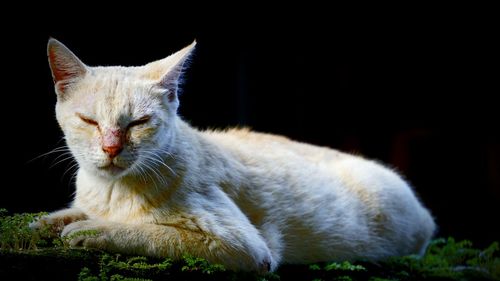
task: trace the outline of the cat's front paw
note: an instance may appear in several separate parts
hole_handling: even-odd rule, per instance
[[[61,237],[72,247],[78,247],[91,248],[104,250],[108,247],[106,247],[110,240],[110,223],[97,220],[85,220],[81,221],[74,222],[66,226],[61,233]]]
[[[42,217],[37,220],[30,223],[29,227],[34,230],[47,230],[49,236],[54,236],[59,235],[65,226],[73,222],[81,220],[87,219],[87,215],[80,210],[75,208],[71,208],[67,209],[61,210]]]
[[[266,274],[270,272],[271,272],[272,267],[271,266],[271,261],[269,260],[265,260],[259,264],[259,266],[258,270],[257,270],[259,274]]]

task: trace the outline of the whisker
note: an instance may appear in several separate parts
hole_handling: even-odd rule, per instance
[[[51,165],[49,168],[50,169],[59,164],[60,163],[61,163],[70,159],[73,159],[73,156],[71,155],[69,156],[64,158]]]
[[[151,180],[154,184],[156,190],[159,191],[158,184],[157,186],[157,181],[155,180],[154,179],[151,175],[150,173],[146,173],[146,174]],[[147,162],[142,163],[144,164],[146,170],[150,169],[150,168]]]
[[[74,183],[76,182],[76,177],[78,174],[79,169],[76,169],[73,173],[70,179],[69,180],[71,184],[71,182]],[[74,195],[76,194],[76,190],[75,189]]]
[[[144,184],[147,184],[147,181],[144,175],[145,172],[144,171],[140,164],[140,162],[137,162],[132,168],[133,171],[138,173],[141,178],[142,179]]]
[[[153,172],[161,183],[166,186],[168,185],[164,177],[162,177],[160,172],[153,166],[155,165],[151,165],[149,164],[154,164],[154,162],[150,162],[151,160],[151,159],[147,157],[143,159],[147,162],[144,163],[148,163],[147,167]]]
[[[62,177],[63,179],[65,175],[74,168],[77,167],[78,169],[78,164],[79,166],[78,161],[77,163],[74,159],[73,161],[74,163],[63,173]]]
[[[53,163],[62,157],[70,155],[70,156],[74,155],[70,152],[64,152],[62,153],[52,160],[52,164]]]
[[[174,170],[161,160],[163,160],[160,156],[150,151],[144,151],[144,152],[153,157],[147,157],[149,158],[157,163],[162,165],[168,169],[174,176],[178,176],[177,175]]]
[[[169,151],[163,148],[155,148],[155,150],[162,152],[168,156],[174,159],[175,159],[174,155]]]
[[[48,152],[47,152],[35,157],[27,162],[28,163],[30,163],[42,157],[47,156],[51,154],[52,154],[64,151],[64,152],[68,152],[71,150],[65,145],[63,146],[57,147],[53,149]]]
[[[67,173],[69,171],[78,166],[78,163],[76,161],[72,160],[66,167],[66,170],[61,177],[61,182],[63,182],[64,177]],[[79,170],[77,169],[76,168],[75,173]],[[72,165],[68,168],[67,167],[68,165]],[[71,181],[71,178],[70,179]]]

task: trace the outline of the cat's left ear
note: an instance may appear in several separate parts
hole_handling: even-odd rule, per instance
[[[179,51],[163,59],[148,64],[144,66],[147,72],[148,78],[156,81],[157,85],[165,92],[168,102],[178,104],[178,90],[183,70],[184,69],[189,58],[195,49],[196,41],[192,43]]]

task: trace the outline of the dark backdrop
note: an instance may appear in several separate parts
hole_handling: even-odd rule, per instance
[[[30,160],[60,145],[62,135],[56,123],[54,113],[55,96],[46,57],[46,40],[52,36],[62,41],[88,65],[140,65],[164,57],[197,39],[197,49],[187,74],[180,109],[181,115],[193,125],[200,128],[245,125],[259,131],[286,135],[296,140],[332,147],[377,159],[398,170],[406,177],[435,216],[440,227],[440,236],[452,235],[484,244],[500,237],[496,226],[500,209],[500,148],[498,119],[498,64],[494,63],[494,35],[488,31],[492,24],[487,17],[451,16],[444,11],[437,14],[359,17],[330,20],[330,16],[311,14],[305,20],[300,12],[292,16],[254,15],[239,18],[238,14],[220,19],[215,16],[195,21],[191,17],[165,18],[133,17],[96,24],[91,14],[83,23],[76,17],[46,17],[23,26],[16,21],[3,23],[2,56],[2,157],[3,161],[0,206],[16,212],[49,211],[68,205],[74,190],[71,173],[64,174],[71,162],[65,161],[54,166],[56,155]]]

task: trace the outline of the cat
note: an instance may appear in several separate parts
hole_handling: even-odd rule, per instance
[[[68,239],[71,246],[93,248],[121,253],[178,259],[185,253],[204,258],[210,262],[223,264],[226,268],[237,270],[273,271],[281,264],[290,264],[362,259],[377,261],[393,256],[423,253],[435,230],[434,220],[429,211],[421,204],[408,184],[395,172],[376,162],[328,148],[293,141],[281,136],[253,132],[247,129],[236,129],[200,131],[192,127],[178,116],[179,99],[178,94],[181,75],[197,41],[166,58],[138,67],[91,67],[86,65],[65,46],[54,38],[48,41],[48,57],[57,95],[56,118],[64,134],[67,145],[79,165],[76,181],[76,194],[70,208],[54,212],[32,224],[35,228],[47,225]],[[84,230],[91,230],[94,235],[84,235]]]

